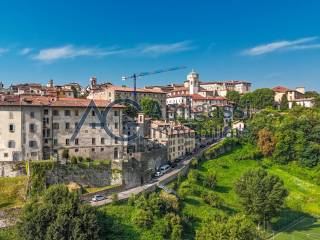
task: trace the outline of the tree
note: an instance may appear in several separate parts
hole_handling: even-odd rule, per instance
[[[162,116],[161,108],[159,103],[157,101],[147,97],[141,99],[140,103],[142,110],[142,112],[153,119],[160,119]]]
[[[264,128],[265,129],[261,129],[258,133],[258,145],[261,152],[264,156],[271,156],[275,148],[276,141],[275,143],[275,138],[272,132]]]
[[[244,240],[253,240],[258,238],[259,234],[254,225],[252,221],[249,220],[247,216],[241,215],[235,215],[229,218],[224,216],[218,215],[204,221],[196,232],[196,240],[213,240],[211,239],[220,240],[227,240],[231,239]]]
[[[209,172],[206,176],[205,174],[204,180],[203,182],[204,186],[211,188],[212,190],[216,187],[217,181],[217,177],[216,173],[212,172]]]
[[[99,228],[95,209],[87,204],[81,203],[81,202],[77,193],[70,193],[65,185],[55,185],[47,189],[42,196],[36,199],[33,199],[23,207],[22,212],[16,224],[17,234],[21,239],[28,240],[58,239],[60,240],[93,239],[99,239]]]
[[[263,109],[267,107],[273,107],[274,105],[274,91],[268,88],[262,88],[260,89],[256,89],[253,93],[253,104],[256,109]]]
[[[286,94],[284,94],[281,99],[280,104],[280,109],[282,110],[286,110],[290,107],[289,106],[288,100]]]
[[[235,103],[237,105],[239,104],[240,100],[240,93],[236,91],[231,91],[227,92],[226,98],[231,101]]]
[[[272,217],[274,217],[278,215],[283,206],[284,201],[288,194],[287,190],[285,189],[283,181],[277,176],[268,174],[268,172],[263,169],[254,169],[246,172],[243,175],[237,182],[235,185],[235,190],[241,200],[243,206],[246,213],[250,216],[257,222],[259,227],[261,223],[265,224],[270,221]]]

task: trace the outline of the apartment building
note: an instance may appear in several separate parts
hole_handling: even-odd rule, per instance
[[[111,83],[106,83],[98,85],[96,78],[91,78],[90,91],[88,99],[95,99],[113,101],[117,99],[134,99],[134,89],[132,88],[121,86],[116,86]],[[162,113],[162,117],[165,118],[166,116],[166,92],[159,89],[136,88],[137,100],[138,102],[145,97],[149,97],[158,102],[161,108]]]
[[[195,148],[195,134],[194,130],[180,124],[174,122],[170,122],[162,121],[156,120],[158,121],[151,121],[150,135],[150,139],[158,142],[163,145],[167,146],[168,156],[168,161],[172,161],[179,157],[184,155],[187,153],[191,153]]]
[[[106,123],[109,129],[116,135],[122,135],[122,112],[123,106],[117,104],[111,109],[106,117],[106,121],[100,121],[99,115],[104,109],[108,102],[103,100],[95,100],[93,101],[97,108],[89,107],[91,100],[86,99],[64,98],[36,96],[1,96],[0,103],[0,117],[3,121],[0,127],[0,161],[42,160],[43,159],[48,159],[53,156],[61,156],[63,149],[69,149],[69,155],[88,157],[95,159],[122,159],[126,153],[126,146],[124,142],[119,142],[107,134],[104,128]],[[72,141],[72,135],[76,135],[74,141]]]

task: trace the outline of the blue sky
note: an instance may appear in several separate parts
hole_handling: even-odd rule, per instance
[[[182,82],[189,71],[193,68],[199,72],[202,81],[235,79],[252,81],[255,88],[282,85],[290,87],[305,86],[309,89],[320,90],[320,1],[315,0],[301,1],[296,0],[288,1],[271,0],[265,1],[228,0],[224,1],[203,0],[173,1],[168,0],[154,1],[147,0],[125,1],[79,0],[75,1],[16,1],[12,0],[0,5],[0,80],[6,84],[26,82],[39,82],[46,83],[51,77],[58,84],[74,81],[86,85],[91,76],[96,75],[99,82],[111,81],[116,84],[123,84],[120,76],[132,73],[185,65],[187,69],[150,76],[139,80],[139,86]]]

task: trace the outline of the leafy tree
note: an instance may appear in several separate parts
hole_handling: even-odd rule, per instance
[[[216,187],[217,181],[217,177],[216,173],[212,172],[210,172],[206,175],[205,175],[203,183],[204,185],[205,186],[210,188],[213,189]]]
[[[268,130],[264,128],[265,129],[261,129],[258,133],[258,145],[260,150],[264,156],[271,156],[275,148],[275,144],[276,144],[274,135],[273,134],[273,133]]]
[[[240,101],[240,97],[241,97],[239,92],[235,91],[230,91],[228,92],[227,93],[226,98],[233,102],[237,105],[238,105]]]
[[[281,99],[280,104],[280,109],[282,110],[286,110],[290,107],[289,106],[288,100],[286,94],[284,94]]]
[[[159,103],[156,100],[146,97],[142,99],[141,99],[140,103],[143,113],[150,117],[154,119],[160,119],[162,116],[161,108]]]
[[[63,149],[62,156],[62,158],[67,159],[69,159],[69,149]]]
[[[320,97],[320,94],[318,92],[314,91],[306,91],[304,95],[305,98],[315,98]]]
[[[253,104],[256,109],[263,109],[267,107],[273,107],[274,105],[274,91],[268,88],[262,88],[260,89],[256,89],[253,93]]]
[[[304,147],[303,150],[300,156],[299,161],[302,166],[310,167],[314,167],[318,165],[320,162],[320,145],[315,143],[312,143]]]
[[[235,185],[235,190],[240,198],[244,208],[245,212],[255,220],[258,224],[258,227],[261,223],[265,223],[271,220],[271,218],[277,216],[282,208],[284,201],[288,194],[288,193],[284,186],[283,181],[279,177],[272,175],[268,174],[268,172],[263,169],[255,169],[245,172]]]
[[[244,240],[253,240],[258,238],[259,234],[254,225],[246,216],[242,215],[235,215],[229,218],[222,216],[217,215],[212,218],[206,220],[202,223],[200,227],[196,232],[196,240],[210,240],[214,239],[217,240],[227,240],[231,239]]]
[[[193,184],[196,184],[199,180],[199,172],[196,170],[190,170],[188,174],[188,181]]]
[[[273,156],[274,160],[279,163],[284,164],[285,164],[293,160],[294,160],[296,154],[295,150],[295,146],[296,138],[295,139],[296,134],[295,130],[291,129],[283,129],[283,131],[277,133],[276,138],[276,142],[275,150]]]
[[[222,204],[222,202],[219,196],[216,194],[212,192],[208,192],[210,193],[204,194],[202,195],[202,199],[208,204],[212,207],[214,207],[219,208]]]
[[[138,209],[133,216],[132,221],[138,226],[142,228],[150,228],[152,226],[153,222],[153,215],[151,211],[149,210]]]
[[[99,239],[98,232],[98,223],[95,209],[88,205],[81,203],[79,196],[75,193],[70,193],[65,185],[54,185],[45,191],[43,196],[37,199],[33,199],[25,205],[19,218],[16,225],[17,232],[21,239],[30,240],[42,240],[57,239],[61,240],[92,239]]]

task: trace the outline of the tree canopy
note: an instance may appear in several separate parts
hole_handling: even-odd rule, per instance
[[[25,205],[19,218],[16,227],[18,235],[21,239],[28,240],[66,240],[89,239],[99,239],[98,230],[98,222],[95,210],[87,204],[81,203],[79,197],[76,193],[70,193],[66,186],[62,185],[54,185],[47,189],[41,197],[32,199],[30,202]]]
[[[277,216],[282,208],[284,203],[284,201],[288,194],[287,190],[285,189],[283,181],[278,177],[274,175],[269,174],[266,170],[262,169],[252,169],[243,174],[243,176],[236,182],[235,186],[235,190],[239,197],[246,213],[254,219],[258,224],[265,223],[271,220],[271,218]]]
[[[156,100],[146,97],[142,99],[141,99],[140,103],[143,113],[150,117],[154,119],[160,119],[162,116],[161,108],[159,103]]]

